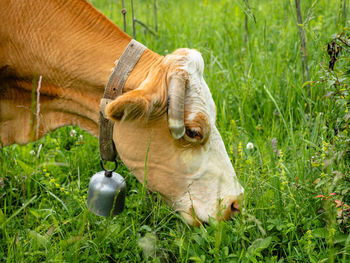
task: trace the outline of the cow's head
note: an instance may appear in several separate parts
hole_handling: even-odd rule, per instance
[[[186,220],[191,224],[195,224],[199,222],[208,222],[209,217],[220,219],[226,219],[239,210],[239,206],[243,200],[243,189],[238,181],[221,137],[215,125],[216,113],[216,108],[209,89],[203,77],[204,62],[199,52],[187,49],[180,49],[165,57],[159,64],[154,66],[148,76],[138,88],[124,94],[108,105],[106,111],[109,118],[115,120],[114,139],[119,155],[123,161],[142,183],[146,179],[147,187],[154,191],[158,191],[176,210],[180,211]]]

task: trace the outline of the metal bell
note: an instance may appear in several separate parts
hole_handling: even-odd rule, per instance
[[[101,165],[104,170],[93,175],[90,180],[88,192],[87,203],[88,209],[97,215],[106,217],[110,216],[114,216],[121,213],[123,211],[125,202],[125,194],[126,184],[123,177],[119,174],[110,170],[106,170],[103,166],[102,160]]]

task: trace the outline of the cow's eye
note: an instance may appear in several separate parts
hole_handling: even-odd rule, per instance
[[[203,135],[200,129],[199,127],[199,129],[195,128],[186,128],[186,132],[185,132],[187,137],[190,138],[190,141],[202,141],[203,137]]]

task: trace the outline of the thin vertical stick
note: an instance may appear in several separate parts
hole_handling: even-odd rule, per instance
[[[154,18],[155,30],[156,34],[158,32],[157,19],[157,2],[158,1],[154,0]]]
[[[40,91],[42,79],[42,75],[40,75],[38,83],[37,91],[36,106],[36,121],[37,119],[36,128],[36,139],[39,139],[39,135],[40,121]]]
[[[301,53],[302,69],[303,83],[305,83],[305,72],[306,74],[306,81],[309,81],[309,75],[307,58],[306,47],[305,35],[303,27],[304,26],[303,24],[301,12],[300,4],[299,0],[295,0],[295,2],[297,17],[298,30],[301,43]],[[309,84],[308,86],[308,94],[310,98],[311,96],[311,89]],[[311,119],[313,118],[309,118],[309,129],[311,129]],[[309,111],[311,114],[311,105],[309,102]],[[310,156],[310,148],[308,151],[308,155]]]
[[[126,32],[126,12],[127,12],[124,5],[124,0],[120,0],[122,1],[122,9],[121,13],[123,14],[123,20],[124,28],[124,32]]]
[[[309,74],[307,57],[306,46],[305,33],[303,28],[303,24],[300,6],[300,2],[299,0],[295,0],[298,27],[299,35],[301,43],[301,54],[302,58],[303,78],[303,82],[308,81],[309,81]],[[306,74],[306,81],[305,78],[305,72]]]
[[[245,30],[245,34],[244,38],[246,47],[246,51],[248,47],[247,48],[248,42],[249,33],[248,28],[248,15],[246,11],[245,13],[245,25],[244,23]],[[249,6],[249,0],[245,0],[246,7],[248,8]]]
[[[133,4],[133,0],[131,0],[132,15],[132,20],[133,34],[133,39],[137,40],[136,39],[136,31],[135,26],[134,11]]]
[[[347,1],[348,0],[343,0],[343,27],[346,27],[346,20],[347,22],[346,18],[347,16],[346,17],[347,11],[346,13],[347,9],[347,5],[346,7]]]

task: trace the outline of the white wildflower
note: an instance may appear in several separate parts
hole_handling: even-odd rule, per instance
[[[75,137],[77,134],[76,129],[75,131],[74,129],[70,131],[70,135],[71,137]]]
[[[83,140],[83,135],[79,135],[79,139],[82,140]]]
[[[252,142],[248,142],[246,146],[246,149],[249,150],[253,149],[254,147],[253,143]]]
[[[146,258],[151,257],[152,257],[156,254],[157,248],[156,244],[157,242],[157,238],[155,234],[150,233],[146,233],[146,235],[145,236],[140,238],[137,243],[143,250],[144,254]]]
[[[31,150],[30,153],[30,155],[34,156],[36,154],[34,150]]]

